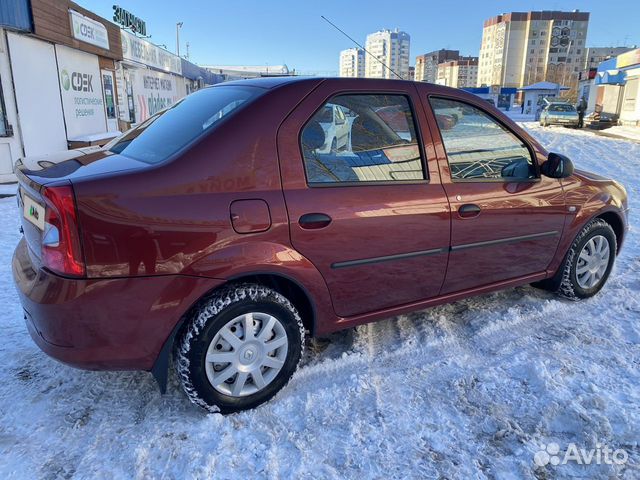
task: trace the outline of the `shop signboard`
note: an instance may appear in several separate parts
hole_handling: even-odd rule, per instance
[[[85,16],[73,10],[69,10],[72,36],[76,39],[104,49],[109,50],[109,41],[106,27],[101,23]]]
[[[617,57],[616,68],[622,68],[634,65],[640,64],[640,49],[635,49],[622,54]]]
[[[181,58],[151,43],[128,32],[121,30],[121,38],[123,59],[135,62],[164,71],[182,75]]]
[[[106,132],[106,116],[101,81],[99,64],[97,56],[56,44],[59,81],[65,122],[67,129],[67,136],[69,140],[93,134]]]
[[[147,69],[136,69],[134,70],[129,70],[129,77],[132,85],[133,101],[135,112],[135,121],[139,123],[145,120],[159,111],[171,106],[184,96],[184,83],[183,79],[173,75],[165,74]]]
[[[114,14],[113,17],[113,21],[119,24],[124,28],[130,29],[134,32],[139,34],[145,36],[147,35],[146,22],[128,11],[117,5],[113,5]]]

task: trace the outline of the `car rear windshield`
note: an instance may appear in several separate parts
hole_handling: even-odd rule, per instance
[[[153,164],[161,162],[170,157],[179,150],[215,127],[221,119],[256,97],[265,90],[253,87],[229,86],[218,86],[198,91],[188,96],[169,108],[151,117],[133,129],[106,146],[107,150],[127,156],[134,159]]]
[[[549,110],[549,111],[558,112],[571,112],[575,111],[575,108],[571,105],[567,105],[562,104],[558,105],[550,105]]]

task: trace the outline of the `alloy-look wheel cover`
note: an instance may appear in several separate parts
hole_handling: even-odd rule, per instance
[[[223,394],[234,397],[241,397],[257,393],[273,381],[284,366],[288,349],[288,340],[285,328],[277,318],[263,312],[250,312],[232,319],[218,331],[209,345],[205,359],[205,367],[208,380],[215,390]]]
[[[584,289],[590,289],[596,287],[601,282],[608,267],[611,252],[607,238],[601,235],[594,235],[584,246],[580,252],[576,266],[576,279],[579,286]]]

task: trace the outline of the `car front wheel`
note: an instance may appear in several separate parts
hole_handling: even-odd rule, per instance
[[[576,237],[565,259],[559,291],[565,297],[576,300],[590,297],[599,292],[606,282],[609,276],[615,260],[617,246],[615,233],[610,225],[602,219],[595,219],[585,226]]]
[[[304,328],[298,312],[288,299],[272,289],[256,284],[228,285],[208,298],[196,308],[183,332],[175,353],[177,372],[185,392],[193,403],[211,412],[231,413],[255,407],[269,400],[287,384],[297,367],[304,347]]]

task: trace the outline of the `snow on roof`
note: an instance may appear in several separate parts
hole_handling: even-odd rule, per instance
[[[558,84],[551,82],[543,81],[537,83],[520,88],[519,90],[558,90]],[[560,90],[569,90],[570,87],[560,86]]]

